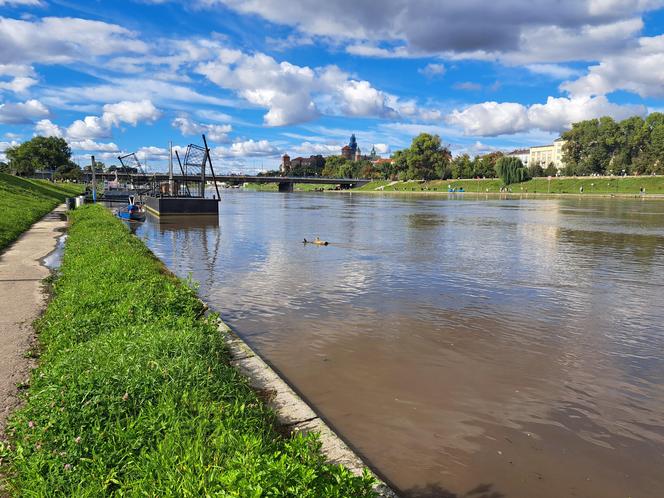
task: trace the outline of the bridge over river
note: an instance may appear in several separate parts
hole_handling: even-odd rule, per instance
[[[351,188],[361,186],[372,181],[368,179],[347,178],[308,177],[276,176],[266,176],[235,174],[224,174],[215,176],[217,181],[232,184],[255,183],[274,183],[278,184],[280,192],[292,192],[295,184],[338,185],[342,188]],[[163,173],[149,174],[135,174],[117,172],[117,180],[136,183],[167,182],[169,178],[168,174]],[[173,175],[173,180],[181,182],[197,182],[201,180],[200,175]],[[116,180],[116,172],[110,173],[96,173],[97,178],[105,180]],[[92,172],[84,172],[84,180],[89,183],[92,178]],[[210,176],[206,176],[206,181],[211,181]]]

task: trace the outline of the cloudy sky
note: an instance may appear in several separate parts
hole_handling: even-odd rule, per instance
[[[0,0],[0,160],[5,147],[40,134],[66,137],[81,164],[88,164],[91,153],[111,165],[120,152],[141,151],[151,169],[163,169],[169,139],[178,146],[200,142],[201,132],[209,138],[219,170],[248,172],[277,167],[282,152],[292,156],[336,153],[354,131],[364,152],[374,145],[382,156],[407,145],[421,131],[439,134],[455,153],[475,153],[548,143],[573,121],[610,114],[618,119],[664,108],[664,0],[380,0],[113,0]]]

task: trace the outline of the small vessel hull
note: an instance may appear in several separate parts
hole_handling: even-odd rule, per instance
[[[121,219],[131,221],[144,221],[146,217],[144,213],[130,213],[125,211],[117,212],[117,216]]]

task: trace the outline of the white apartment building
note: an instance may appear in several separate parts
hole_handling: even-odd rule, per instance
[[[563,160],[563,147],[566,141],[559,137],[553,144],[549,145],[531,147],[529,155],[529,165],[538,164],[543,168],[547,168],[549,164],[553,163],[556,169],[560,170],[565,166]]]
[[[506,154],[506,156],[511,157],[515,157],[521,160],[521,161],[524,166],[524,167],[528,167],[529,162],[530,158],[530,149],[518,149]]]

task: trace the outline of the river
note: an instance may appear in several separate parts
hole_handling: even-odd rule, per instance
[[[285,194],[223,191],[219,218],[197,220],[148,218],[136,233],[178,275],[200,281],[200,294],[238,334],[259,351],[374,468],[407,497],[540,498],[587,497],[653,498],[664,496],[664,201],[594,198],[483,199],[470,194],[446,197],[371,195],[340,193]],[[326,248],[301,243],[317,235],[331,243]]]

